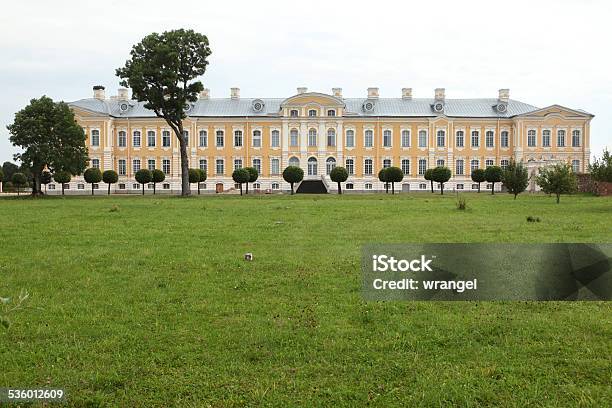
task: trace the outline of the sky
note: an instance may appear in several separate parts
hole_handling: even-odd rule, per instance
[[[92,85],[105,85],[107,95],[115,95],[119,84],[114,70],[124,64],[132,46],[149,33],[179,28],[191,28],[208,36],[212,53],[209,67],[201,80],[214,97],[228,97],[230,87],[239,87],[243,97],[288,97],[296,92],[296,87],[305,86],[310,90],[330,93],[332,87],[342,87],[344,97],[365,97],[367,87],[379,87],[381,97],[400,97],[402,87],[413,87],[413,97],[433,97],[435,87],[445,87],[447,98],[496,97],[499,88],[510,88],[510,97],[540,107],[557,104],[594,113],[591,130],[591,154],[600,156],[604,146],[612,150],[612,55],[610,51],[612,2],[591,0],[471,1],[317,1],[209,1],[109,0],[96,2],[65,0],[30,0],[3,4],[0,16],[0,90],[0,163],[10,159],[18,150],[11,145],[6,127],[30,99],[46,95],[56,100],[70,101],[92,97]]]

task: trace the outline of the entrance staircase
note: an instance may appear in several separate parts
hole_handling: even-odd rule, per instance
[[[328,193],[326,186],[322,180],[303,180],[299,185],[297,189],[296,193],[301,194],[324,194]]]

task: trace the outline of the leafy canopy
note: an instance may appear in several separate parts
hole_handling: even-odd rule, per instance
[[[249,174],[249,182],[253,183],[253,182],[257,181],[259,174],[256,168],[252,167],[245,167],[245,168]]]
[[[550,194],[555,194],[557,197],[557,204],[561,194],[571,194],[577,190],[577,181],[576,176],[569,164],[565,163],[559,163],[554,165],[548,166],[541,169],[539,174],[536,178],[536,182],[545,193]]]
[[[428,181],[433,181],[433,169],[427,169],[424,174],[424,179]]]
[[[485,175],[485,171],[482,169],[474,169],[471,174],[471,180],[477,183],[481,183],[486,181]]]
[[[189,183],[196,183],[200,182],[201,175],[200,170],[200,169],[191,168],[190,170],[189,168]]]
[[[522,162],[516,162],[515,160],[511,160],[509,164],[503,172],[502,175],[502,184],[506,187],[507,191],[515,196],[525,191],[528,185],[529,181],[528,171]]]
[[[304,174],[303,169],[297,166],[289,166],[283,170],[283,179],[288,183],[297,183],[303,180]]]
[[[102,176],[102,180],[107,184],[112,184],[117,183],[118,179],[118,175],[116,171],[112,170],[107,170],[103,172]]]
[[[137,182],[143,185],[151,182],[152,180],[152,175],[150,170],[146,169],[141,169],[136,172],[135,177],[135,178]]]
[[[162,171],[158,169],[154,169],[153,171],[152,169],[152,182],[155,183],[159,183],[164,181],[165,179],[165,173]]]
[[[330,177],[332,181],[337,183],[340,182],[345,182],[348,178],[348,172],[345,167],[339,166],[337,166],[332,169],[330,173]]]
[[[232,174],[232,178],[235,182],[240,184],[249,182],[250,178],[250,174],[246,168],[241,168],[234,170]]]
[[[606,182],[612,182],[612,156],[606,147],[604,151],[601,159],[595,158],[594,162],[589,166],[589,170],[593,179],[597,181]]]
[[[502,180],[503,170],[498,166],[490,166],[485,169],[484,175],[486,181],[492,183],[500,182]]]
[[[102,175],[101,171],[97,168],[88,168],[84,173],[84,178],[87,183],[99,183],[102,179]]]
[[[387,167],[385,174],[386,172],[386,177],[387,181],[393,183],[402,181],[404,177],[404,175],[401,169],[397,167]]]
[[[60,170],[61,171],[56,171],[53,176],[54,180],[58,183],[63,184],[69,183],[71,180],[71,175],[69,172]]]
[[[432,180],[439,183],[446,183],[451,177],[451,172],[449,168],[444,166],[439,166],[433,169],[432,168],[431,180]]]

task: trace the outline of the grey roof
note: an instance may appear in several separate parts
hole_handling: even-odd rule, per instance
[[[366,99],[360,98],[345,98],[346,116],[379,117],[428,117],[437,116],[432,109],[434,98],[415,98],[411,99],[391,98],[380,98],[375,100],[375,108],[370,112],[363,112],[362,105]],[[237,100],[228,98],[216,98],[212,99],[201,99],[196,102],[188,115],[194,117],[255,117],[278,116],[284,98],[261,98],[265,104],[264,111],[257,113],[252,108],[252,103],[255,98],[242,98]],[[537,107],[515,100],[509,100],[507,112],[503,114],[497,113],[494,107],[497,103],[497,98],[484,98],[482,99],[446,99],[444,114],[450,117],[483,118],[506,118],[538,110]],[[119,106],[122,101],[113,99],[101,100],[93,98],[88,98],[69,103],[72,106],[119,118],[124,117],[134,118],[145,117],[155,117],[154,112],[144,108],[144,102],[128,101],[130,107],[127,112],[121,112]]]

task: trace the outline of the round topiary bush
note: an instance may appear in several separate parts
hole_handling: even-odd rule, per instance
[[[145,185],[151,182],[152,180],[152,174],[150,170],[146,169],[141,169],[136,172],[135,177],[136,181],[142,185],[142,195],[146,194],[145,193]]]
[[[62,188],[62,195],[64,195],[65,189],[65,185],[71,181],[71,175],[69,172],[60,170],[61,171],[56,171],[53,177],[56,182],[61,184]]]
[[[341,185],[341,183],[346,181],[347,180],[349,175],[347,169],[338,165],[331,170],[330,174],[330,178],[332,181],[337,183],[338,187],[338,194],[342,194]]]
[[[242,188],[242,184],[244,183],[248,183],[250,179],[250,175],[249,171],[245,168],[240,168],[235,170],[232,174],[232,177],[235,183],[239,184],[240,190],[240,191],[241,196],[243,192]]]
[[[392,194],[394,194],[394,184],[397,182],[401,182],[403,179],[404,175],[401,169],[397,167],[388,167],[386,170],[386,177],[387,181],[391,183],[392,187]]]
[[[118,182],[118,173],[113,170],[105,170],[102,175],[102,179],[108,186],[108,195],[110,195],[111,189],[111,185]]]
[[[289,166],[283,170],[283,178],[286,182],[290,184],[291,188],[291,194],[294,195],[294,184],[302,181],[304,176],[304,172],[300,167],[296,166]]]
[[[103,180],[102,179],[102,175],[101,171],[97,168],[89,168],[85,170],[84,174],[84,178],[87,183],[91,184],[92,188],[92,195],[94,195],[94,184],[98,183]]]

